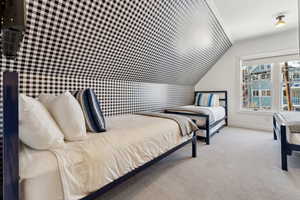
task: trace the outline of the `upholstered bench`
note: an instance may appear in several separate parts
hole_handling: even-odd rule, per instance
[[[300,112],[278,112],[280,113],[275,113],[273,117],[273,128],[274,138],[276,141],[278,136],[280,138],[281,146],[281,151],[282,169],[287,171],[288,170],[287,161],[287,156],[292,154],[293,151],[300,151]]]

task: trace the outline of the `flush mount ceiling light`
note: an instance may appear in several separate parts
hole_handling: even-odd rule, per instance
[[[283,14],[279,15],[276,17],[276,19],[277,21],[275,25],[277,27],[281,27],[285,25],[286,25],[286,23],[283,19],[285,18],[285,15]]]

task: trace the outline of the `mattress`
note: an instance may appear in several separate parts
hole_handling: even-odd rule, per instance
[[[206,107],[191,105],[186,105],[188,106],[183,106],[171,108],[170,108],[165,111],[172,112],[178,112],[183,114],[204,114],[209,115],[209,123],[212,124],[223,119],[224,119],[225,115],[226,115],[225,108],[221,106],[213,107]],[[185,115],[194,120],[195,120],[197,125],[200,126],[204,126],[206,122],[206,118],[204,117],[199,117],[197,116]]]
[[[103,150],[98,152],[100,161],[102,158],[103,166],[101,163],[100,171],[99,181],[98,185],[104,186],[112,181],[171,149],[172,148],[190,139],[190,136],[182,137],[178,125],[174,120],[136,115],[128,115],[119,117],[112,117],[107,119],[107,132],[96,134],[88,134],[87,139],[78,143],[86,142],[97,141]],[[33,150],[22,145],[20,155],[20,167],[21,189],[21,195],[23,200],[63,200],[64,196],[61,179],[61,175],[59,171],[57,159],[53,153],[49,151],[41,151]],[[70,152],[69,158],[72,162],[72,166],[66,166],[76,170],[79,168],[84,161],[84,154],[76,152]],[[70,142],[65,146],[76,146],[78,142]],[[83,194],[74,194],[78,199],[89,194]],[[83,173],[87,173],[84,168],[79,170]]]

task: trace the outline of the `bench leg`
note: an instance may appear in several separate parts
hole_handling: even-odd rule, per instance
[[[277,140],[277,136],[275,131],[274,129],[273,134],[274,140]]]
[[[285,150],[282,149],[281,152],[281,158],[282,166],[282,170],[288,171],[287,160],[287,152],[286,154]]]
[[[292,154],[292,150],[289,149],[287,152],[287,155],[291,156]]]
[[[287,146],[286,131],[286,126],[281,126],[280,131],[281,129],[281,158],[282,170],[288,171],[288,166],[287,161],[288,151],[289,151]]]
[[[209,125],[210,120],[209,116],[207,116],[206,121],[205,128],[206,126],[206,136],[205,140],[207,145],[211,144],[210,143],[210,132],[209,127],[210,129],[210,123]]]
[[[192,157],[195,157],[193,158],[197,157],[197,137],[195,132],[192,139]]]
[[[206,136],[205,140],[207,145],[211,144],[210,143],[210,132],[208,128],[206,131]]]
[[[273,134],[274,140],[277,140],[277,137],[275,129],[276,129],[276,119],[273,115]]]

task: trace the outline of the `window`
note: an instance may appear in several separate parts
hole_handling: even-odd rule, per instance
[[[259,90],[253,90],[253,94],[252,95],[256,97],[259,96]]]
[[[300,111],[300,81],[299,77],[300,71],[300,63],[299,59],[294,61],[289,61],[285,63],[281,63],[281,72],[282,70],[281,79],[282,80],[281,87],[282,92],[281,101],[281,106],[282,110],[288,110],[289,103],[290,105],[292,110],[299,111]],[[288,78],[287,80],[285,77],[286,75]],[[290,94],[289,96],[286,94]]]
[[[255,57],[247,57],[241,60],[240,71],[240,109],[250,111],[272,111],[289,110],[300,111],[300,57],[295,53],[287,53],[286,55],[282,54],[265,56]]]
[[[262,96],[267,97],[271,96],[271,90],[267,89],[268,90],[262,90]]]
[[[243,79],[242,86],[242,97],[243,99],[242,106],[244,109],[259,110],[270,110],[272,106],[271,88],[272,88],[271,74],[272,64],[261,64],[263,65],[249,66],[242,66],[243,76],[242,81]]]

